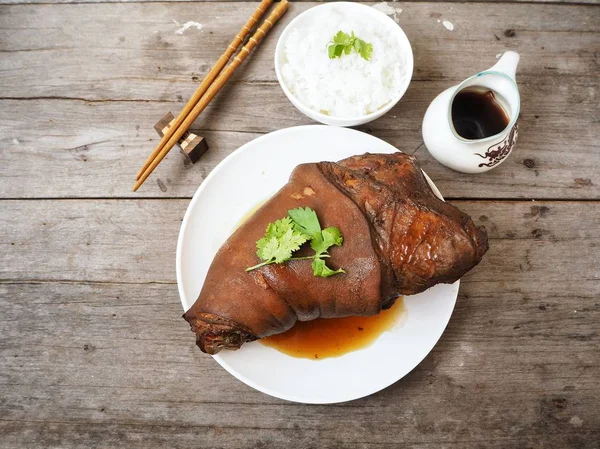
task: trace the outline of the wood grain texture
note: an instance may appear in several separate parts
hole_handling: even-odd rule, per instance
[[[175,217],[188,202],[181,200],[121,201],[0,201],[0,216],[27,214],[31,226],[0,239],[11,244],[0,267],[6,267],[0,276],[0,388],[0,447],[159,447],[246,448],[299,446],[310,448],[466,447],[593,448],[600,437],[600,384],[600,355],[597,323],[600,318],[600,230],[591,224],[600,222],[600,210],[593,202],[517,202],[459,201],[455,203],[489,228],[491,249],[481,264],[464,278],[457,307],[446,332],[432,353],[406,378],[376,395],[349,403],[331,406],[308,406],[281,401],[259,393],[237,381],[195,347],[193,335],[183,320],[172,265],[177,219],[163,221],[164,240],[145,244],[129,234],[153,226],[158,216]],[[109,217],[123,226],[118,232],[108,233],[99,217]],[[80,217],[73,217],[71,203],[75,203]],[[78,259],[75,267],[68,264],[69,255]],[[44,221],[51,210],[55,220]],[[89,241],[90,235],[106,235]],[[142,252],[148,260],[136,260]],[[69,235],[69,248],[62,244]],[[48,274],[63,266],[61,273]]]
[[[573,295],[574,282],[551,282],[536,290],[531,282],[513,283],[509,289],[497,289],[498,281],[476,282],[465,281],[455,313],[442,339],[428,357],[407,377],[376,395],[349,403],[330,406],[310,406],[290,403],[268,397],[237,381],[194,346],[193,337],[182,318],[175,286],[142,284],[133,289],[124,284],[0,284],[1,300],[3,342],[0,347],[2,400],[0,404],[0,447],[172,447],[235,448],[286,447],[326,448],[459,447],[595,448],[600,424],[598,415],[600,359],[593,346],[600,343],[597,332],[590,331],[600,317],[598,282],[584,282],[585,293]]]
[[[264,133],[287,127],[312,123],[288,103],[279,86],[238,83],[231,86],[208,107],[207,114],[196,122],[194,132],[207,138],[210,150],[192,167],[179,152],[172,152],[138,193],[131,192],[133,177],[157,141],[157,134],[145,124],[152,123],[166,110],[177,110],[183,103],[92,102],[61,100],[0,100],[0,147],[0,196],[6,198],[91,197],[191,197],[198,186],[219,161],[242,145]],[[402,101],[382,119],[358,128],[385,140],[407,153],[416,154],[424,168],[448,198],[569,198],[600,199],[600,153],[597,140],[600,124],[596,119],[597,99],[600,85],[596,80],[586,85],[570,81],[563,84],[520,83],[525,107],[521,115],[519,140],[513,154],[500,167],[479,176],[460,174],[442,166],[434,160],[422,144],[421,119],[429,102],[448,84],[440,81],[421,82],[415,81]],[[47,178],[38,176],[40,169],[52,176],[52,184]],[[569,126],[564,126],[565,116],[569,116]]]
[[[14,5],[29,5],[33,4],[38,5],[51,5],[58,4],[62,5],[83,3],[87,4],[116,3],[190,3],[190,0],[4,0],[4,3]],[[600,0],[476,0],[477,3],[500,4],[508,5],[522,3],[553,4],[593,5],[600,3]],[[424,0],[408,0],[400,2],[392,0],[386,3],[392,3],[393,6],[398,8],[403,7],[412,6],[419,3],[424,3]],[[239,3],[239,0],[194,0],[200,3]],[[324,3],[328,0],[316,2],[307,0],[293,0],[294,3],[311,3],[315,4]],[[355,3],[366,3],[372,5],[383,2],[367,2],[363,0],[356,0]],[[441,0],[437,3],[446,3],[448,4],[457,3],[453,0]]]
[[[463,279],[455,312],[441,340],[421,364],[400,382],[366,399],[330,406],[309,406],[273,399],[239,382],[195,347],[193,335],[183,319],[175,282],[175,246],[181,220],[195,189],[220,160],[243,144],[269,131],[310,123],[287,100],[276,82],[272,60],[277,35],[296,14],[319,3],[294,3],[284,19],[194,126],[210,143],[210,151],[194,166],[184,164],[183,156],[173,151],[138,194],[130,192],[133,177],[158,139],[152,127],[169,109],[176,114],[256,5],[249,2],[66,0],[5,0],[0,7],[0,448],[25,448],[337,448],[595,448],[600,440],[600,335],[600,218],[599,83],[600,25],[596,0],[512,0],[508,2],[391,2],[403,11],[397,18],[412,43],[415,59],[413,82],[403,101],[383,118],[360,128],[418,157],[443,194],[489,230],[491,247],[483,262]],[[422,145],[420,124],[427,105],[441,90],[494,63],[495,54],[514,49],[523,56],[517,75],[523,101],[519,141],[513,155],[500,167],[480,176],[460,175],[437,164]],[[175,22],[200,21],[205,28],[177,35]],[[456,30],[449,32],[437,20],[451,20]]]
[[[234,82],[226,88],[194,126],[207,138],[211,149],[192,170],[187,170],[180,155],[172,153],[138,194],[131,193],[131,180],[157,141],[152,125],[169,110],[177,112],[252,8],[251,4],[140,4],[108,5],[17,6],[4,8],[0,21],[4,88],[0,107],[0,196],[5,198],[66,197],[190,197],[207,173],[226,155],[258,135],[285,127],[311,123],[289,103],[275,81],[271,58],[276,39],[271,35]],[[453,5],[457,29],[450,33],[436,22],[440,4],[414,4],[399,19],[412,40],[416,59],[415,78],[403,100],[388,115],[362,128],[410,153],[414,151],[447,197],[500,198],[573,198],[596,199],[600,197],[600,158],[596,136],[600,132],[597,71],[598,21],[593,20],[595,9],[586,7],[519,5],[504,8],[500,5]],[[421,145],[420,122],[429,102],[446,87],[493,63],[495,53],[512,48],[524,54],[518,77],[523,100],[519,145],[504,166],[477,177],[458,174],[435,163]],[[201,17],[207,25],[202,33],[192,30],[182,36],[174,34],[173,16],[181,21]],[[311,5],[294,4],[284,21]],[[52,184],[37,175],[39,169],[52,176]],[[516,30],[513,37],[506,37],[505,30]],[[98,20],[85,22],[90,14]]]
[[[3,69],[1,97],[65,97],[99,101],[110,100],[143,100],[180,101],[178,95],[187,100],[255,8],[253,3],[196,3],[155,4],[151,3],[26,6],[2,6],[0,17],[0,59]],[[451,3],[419,3],[406,6],[397,19],[410,40],[415,58],[414,80],[446,80],[448,86],[492,65],[497,54],[507,50],[519,51],[522,56],[517,77],[533,77],[532,81],[549,77],[555,82],[564,77],[589,77],[597,74],[600,25],[596,6],[540,5],[529,4],[519,5]],[[295,3],[235,77],[236,81],[259,82],[276,82],[273,59],[276,42],[284,27],[299,14],[316,3]],[[179,27],[174,21],[181,23],[191,20],[203,23],[202,31],[193,28],[181,35],[174,33]],[[450,32],[440,23],[439,19],[450,20],[456,27]]]
[[[0,254],[0,280],[102,282],[148,282],[171,283],[175,281],[175,248],[181,220],[188,204],[188,200],[88,200],[8,201],[0,201],[0,240],[5,249]],[[457,201],[453,202],[471,215],[476,223],[485,225],[494,241],[483,262],[469,273],[466,277],[483,277],[512,282],[524,282],[528,280],[559,281],[567,274],[572,281],[600,280],[600,208],[596,202],[521,202]],[[160,230],[159,239],[152,230]]]
[[[7,4],[37,4],[43,5],[50,4],[97,4],[108,3],[112,4],[117,3],[190,3],[192,0],[3,0]],[[478,3],[505,4],[531,3],[540,4],[561,4],[590,5],[597,5],[600,0],[477,0]],[[423,0],[407,0],[402,2],[398,2],[392,0],[388,3],[392,3],[396,7],[400,7],[411,6],[423,2]],[[239,0],[195,0],[193,1],[208,3],[240,3]],[[456,3],[452,0],[440,0],[439,3]],[[309,0],[293,0],[294,3],[307,2]],[[360,3],[376,4],[378,2],[365,2],[361,0]],[[328,1],[324,0],[320,2],[309,2],[316,4]]]

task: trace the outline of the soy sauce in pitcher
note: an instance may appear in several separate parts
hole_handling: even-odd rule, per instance
[[[479,86],[472,86],[464,89],[457,93],[452,104],[452,120],[455,130],[462,138],[470,140],[476,140],[481,139],[501,133],[508,125],[510,121],[510,116],[502,105],[496,93],[487,88]]]

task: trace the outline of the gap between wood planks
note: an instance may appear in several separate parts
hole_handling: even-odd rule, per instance
[[[158,196],[141,197],[133,196],[97,197],[66,197],[36,197],[32,198],[10,197],[0,198],[0,201],[114,201],[124,201],[128,200],[141,201],[157,201],[180,200],[184,201],[191,200],[194,196],[180,196],[176,197]],[[444,196],[444,201],[499,202],[520,202],[524,203],[531,202],[537,202],[542,203],[551,202],[566,203],[570,202],[583,203],[595,203],[600,202],[600,198],[572,198],[528,198],[512,197],[496,198]]]
[[[95,1],[91,0],[73,0],[23,1],[18,1],[10,2],[10,0],[5,5],[50,5],[91,4],[128,3],[134,4],[161,3],[186,4],[199,3],[253,3],[253,0],[153,0],[99,0]],[[559,0],[507,0],[503,1],[487,0],[472,0],[468,3],[475,4],[487,4],[491,3],[502,4],[522,4],[545,5],[558,5],[580,6],[598,5],[596,0],[581,1]],[[417,4],[422,3],[432,3],[432,0],[403,0],[399,3]],[[294,0],[295,2],[306,3],[323,3],[327,0]],[[375,4],[385,0],[377,1],[366,1],[358,0],[357,3]],[[460,3],[460,0],[442,0],[437,3]],[[397,0],[389,0],[394,2]]]
[[[172,100],[164,99],[166,100],[146,99],[88,99],[80,97],[51,96],[50,96],[34,96],[30,97],[0,97],[0,101],[43,101],[48,100],[71,101],[79,101],[87,103],[98,103],[121,102],[146,103],[181,103],[181,100]]]
[[[134,4],[141,3],[171,3],[175,4],[210,3],[255,3],[255,0],[44,0],[9,0],[4,4],[13,5],[36,5],[59,4],[91,4],[114,3],[130,3]],[[490,3],[519,4],[548,4],[593,5],[597,4],[597,0],[506,0],[502,1],[492,0],[471,0],[467,3],[475,3],[486,4]],[[409,4],[428,3],[432,3],[432,0],[390,0],[390,1]],[[293,0],[297,3],[324,3],[328,0]],[[356,0],[356,3],[375,4],[384,0]],[[460,3],[460,0],[441,0],[436,3]]]
[[[89,285],[164,285],[177,285],[177,281],[147,281],[143,282],[123,281],[109,281],[87,280],[50,279],[0,279],[0,285],[19,285],[24,284],[31,285],[54,284],[73,284],[78,285],[82,284]]]
[[[80,97],[75,96],[53,95],[41,96],[35,95],[33,96],[0,96],[0,101],[75,101],[93,104],[102,103],[154,103],[177,104],[184,104],[183,100],[166,98],[156,99],[132,98],[105,98],[99,99]],[[519,74],[519,83],[525,85],[532,83],[531,79],[535,78],[538,82],[542,79],[548,79],[548,82],[555,78],[567,79],[580,81],[585,85],[589,85],[590,75],[586,74],[554,73],[542,73],[537,75],[523,74]],[[413,75],[410,82],[437,82],[442,81],[452,83],[461,83],[464,79],[451,76],[423,76]],[[228,83],[229,89],[239,85],[278,87],[280,83],[276,80],[251,80],[235,80]],[[16,53],[23,50],[8,51],[0,50],[0,53],[7,53],[11,52]],[[29,51],[38,51],[34,49]]]

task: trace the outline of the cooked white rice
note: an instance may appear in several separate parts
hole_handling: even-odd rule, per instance
[[[406,74],[405,50],[391,26],[372,18],[346,14],[344,8],[340,7],[329,9],[314,20],[309,28],[293,29],[284,43],[284,47],[281,71],[285,85],[297,99],[310,108],[325,114],[341,118],[353,118],[374,112],[383,107],[399,94],[404,85]],[[358,38],[372,44],[373,50],[370,61],[365,60],[356,52],[333,59],[328,58],[328,45],[339,30],[349,34],[353,31]]]

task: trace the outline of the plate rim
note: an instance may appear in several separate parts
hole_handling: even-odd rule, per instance
[[[201,183],[189,203],[180,226],[176,250],[176,277],[179,296],[184,312],[188,310],[184,301],[185,296],[183,288],[182,267],[182,254],[184,237],[193,208],[212,179],[220,173],[241,152],[248,151],[248,147],[277,134],[282,134],[304,130],[313,129],[334,128],[343,132],[365,134],[372,138],[380,141],[400,152],[397,148],[380,138],[354,129],[335,127],[319,124],[312,124],[284,128],[267,133],[245,143],[221,160]],[[455,309],[460,285],[460,279],[453,284],[445,284],[452,287],[454,294],[452,299],[453,303],[452,308],[445,323],[440,328],[439,334],[431,346],[414,366],[401,376],[386,385],[378,385],[364,393],[341,400],[324,400],[317,398],[300,398],[293,395],[278,392],[257,384],[242,373],[235,370],[218,354],[212,356],[219,364],[223,368],[234,377],[254,389],[270,396],[292,402],[308,404],[330,404],[347,402],[357,400],[372,395],[389,387],[408,375],[428,356],[439,341],[446,329]],[[427,174],[422,170],[431,188],[437,196],[444,200],[439,190]]]

